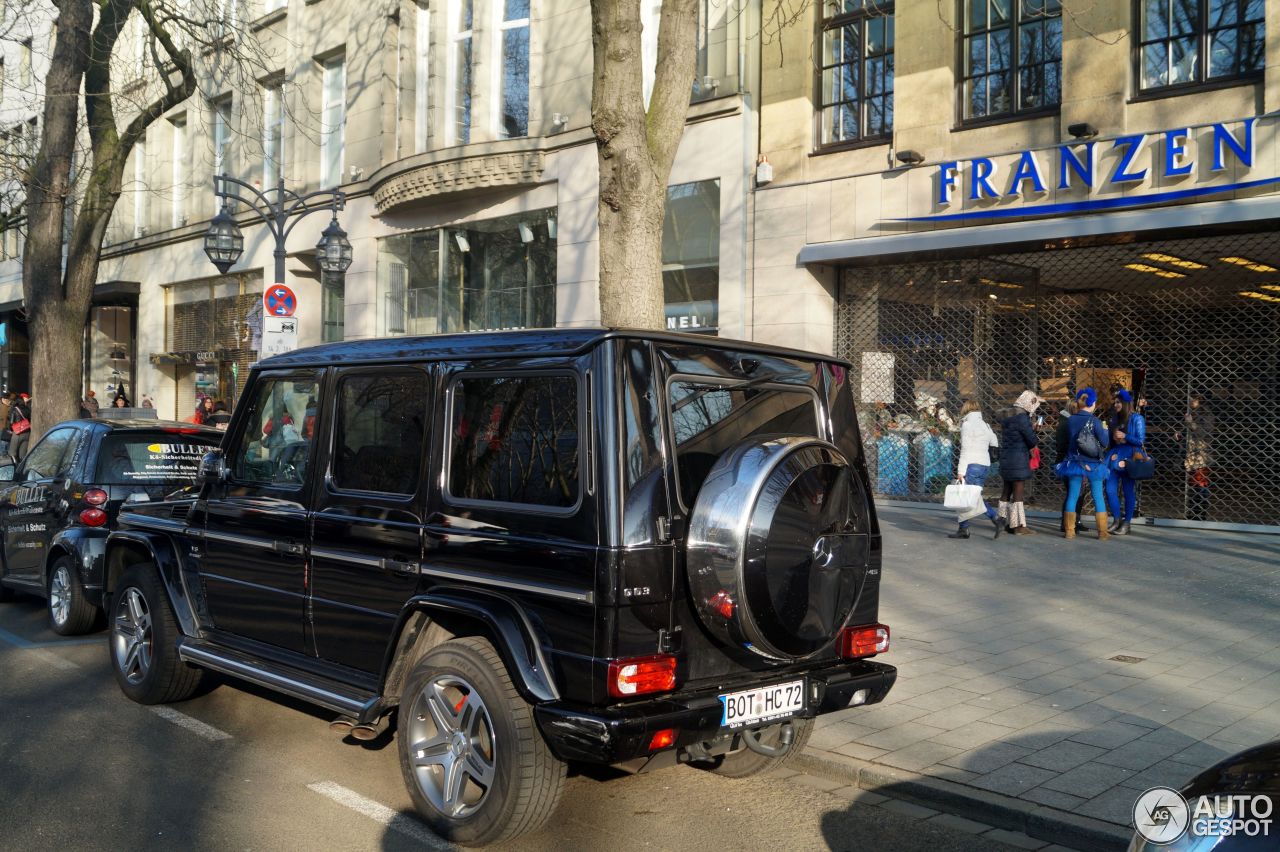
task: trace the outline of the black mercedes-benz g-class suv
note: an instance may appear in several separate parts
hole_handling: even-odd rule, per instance
[[[562,329],[336,343],[269,358],[255,367],[221,449],[204,458],[198,498],[128,508],[106,551],[113,667],[124,693],[143,703],[178,701],[194,693],[203,668],[229,674],[332,710],[353,735],[367,737],[394,709],[403,777],[420,813],[439,834],[462,843],[485,844],[537,828],[555,811],[569,760],[618,765],[637,770],[687,763],[737,777],[775,766],[804,747],[815,715],[882,700],[896,678],[894,668],[867,659],[888,649],[889,631],[877,621],[881,544],[859,441],[849,365],[819,355],[698,336],[598,329]]]

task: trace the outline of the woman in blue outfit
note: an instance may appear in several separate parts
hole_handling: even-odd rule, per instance
[[[1114,535],[1127,535],[1136,509],[1136,483],[1128,474],[1128,463],[1136,452],[1143,447],[1145,440],[1145,417],[1134,409],[1132,395],[1128,390],[1122,389],[1116,393],[1121,405],[1117,418],[1113,418],[1111,432],[1111,448],[1107,458],[1111,474],[1106,481],[1107,505],[1113,520],[1109,532]],[[1121,488],[1124,496],[1123,515],[1119,504]]]
[[[1106,460],[1106,449],[1110,443],[1107,429],[1094,414],[1097,404],[1097,394],[1093,388],[1083,388],[1076,396],[1078,411],[1068,419],[1067,455],[1056,467],[1056,474],[1068,482],[1068,494],[1064,506],[1075,507],[1084,485],[1088,481],[1096,511],[1095,516],[1099,540],[1109,539],[1104,487],[1109,471]],[[1080,434],[1090,429],[1100,449],[1096,458],[1086,454],[1080,449]],[[1065,512],[1063,520],[1064,535],[1068,540],[1076,537],[1076,512]]]

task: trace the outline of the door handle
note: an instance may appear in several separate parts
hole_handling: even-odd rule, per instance
[[[291,541],[275,541],[273,544],[273,550],[279,554],[298,555],[303,554],[305,549],[303,544]]]
[[[419,572],[419,567],[417,562],[413,561],[406,561],[384,558],[379,560],[382,570],[392,573],[416,576]]]

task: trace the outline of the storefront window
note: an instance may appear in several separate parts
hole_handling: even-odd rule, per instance
[[[250,365],[257,360],[261,334],[262,284],[259,276],[228,276],[169,286],[166,295],[166,353],[151,358],[154,364],[172,369],[179,388],[176,415],[185,417],[193,411],[198,399],[207,395],[233,406],[243,387]]]
[[[963,72],[963,115],[968,120],[1055,108],[1061,101],[1062,15],[1060,0],[965,0]]]
[[[1151,89],[1251,76],[1262,72],[1265,62],[1265,0],[1202,0],[1196,1],[1144,0],[1141,9],[1141,88]]]
[[[820,106],[821,110],[820,144],[828,145],[889,136],[893,127],[894,52],[894,5],[888,0],[832,0],[823,6],[825,16],[822,29]]]
[[[543,210],[442,229],[434,229],[380,240],[378,264],[380,310],[379,331],[380,335],[426,334],[555,326],[556,244],[551,210]]]
[[[667,326],[669,330],[714,332],[718,324],[720,212],[720,186],[718,180],[707,180],[668,187],[663,236],[663,276]]]
[[[86,389],[93,389],[101,406],[109,406],[116,395],[122,393],[132,402],[138,397],[134,384],[135,370],[134,361],[135,309],[127,306],[99,306],[92,308],[86,329],[85,380]]]
[[[30,390],[29,377],[29,344],[25,322],[10,313],[0,324],[0,390],[5,391],[22,392]]]

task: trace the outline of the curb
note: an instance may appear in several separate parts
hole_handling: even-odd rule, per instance
[[[1022,833],[1035,839],[1092,852],[1112,852],[1126,848],[1133,834],[1125,827],[950,781],[836,754],[819,754],[807,750],[796,756],[792,766],[810,773],[841,781],[861,789],[898,799],[903,799],[997,827]]]

